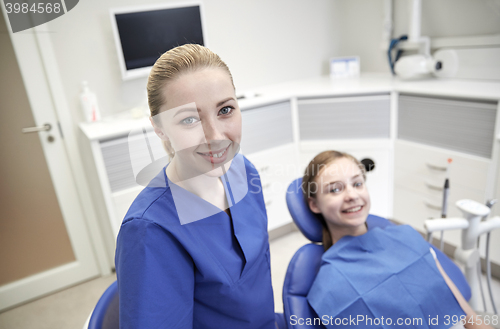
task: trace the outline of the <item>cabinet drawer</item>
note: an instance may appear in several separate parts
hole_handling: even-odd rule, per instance
[[[272,230],[274,229],[292,222],[292,219],[287,207],[286,202],[286,191],[277,191],[271,190],[269,195],[266,199],[266,208],[268,216],[268,230]]]
[[[434,205],[439,208],[441,200],[437,198],[431,198],[414,191],[396,186],[394,190],[394,219],[401,223],[411,225],[416,229],[424,232],[424,220],[431,218],[437,218],[441,217],[441,209],[435,209],[432,205]]]
[[[245,154],[249,154],[288,144],[293,142],[292,114],[291,109],[291,103],[288,101],[242,111],[242,132],[241,149]]]
[[[436,210],[428,206],[431,204],[441,204],[435,200],[430,200],[426,197],[418,193],[406,189],[396,188],[394,201],[395,205],[394,212],[394,219],[404,224],[410,225],[419,231],[425,233],[426,231],[424,227],[424,221],[431,218],[440,218],[441,214],[440,210]],[[445,233],[445,241],[455,246],[460,246],[460,231],[451,231]],[[439,238],[439,234],[434,236]]]
[[[319,99],[300,99],[298,103],[300,140],[331,139],[374,138],[388,138],[390,133],[390,95],[377,95],[373,96],[343,97]]]
[[[398,111],[398,138],[437,147],[444,148],[491,159],[494,136],[497,103],[493,102],[465,100],[455,100],[420,96],[400,95]]]
[[[443,192],[445,177],[433,178],[429,178],[428,176],[420,175],[403,170],[397,167],[394,174],[396,187],[404,188],[431,197],[437,197],[441,199]],[[456,182],[450,179],[450,190],[469,190],[480,195],[484,195],[485,191],[484,185],[482,189],[466,187],[455,183]]]
[[[261,177],[262,185],[280,178],[281,177],[299,177],[300,173],[298,163],[298,157],[296,147],[293,143],[286,145],[263,151],[244,155],[253,163]]]
[[[282,146],[255,153],[245,155],[254,165],[259,173],[261,178],[262,189],[268,217],[268,229],[271,230],[291,222],[292,220],[286,205],[286,191],[290,183],[295,179],[299,177],[297,147],[293,144]]]
[[[160,159],[164,159],[164,166],[168,161],[167,154],[160,140],[151,128],[136,129],[128,135],[116,138],[111,140],[101,141],[99,145],[107,175],[110,188],[113,193],[140,186],[136,181],[136,176],[140,170],[154,161]]]
[[[448,150],[419,145],[410,142],[396,141],[395,146],[395,168],[408,174],[420,177],[425,181],[429,181],[439,185],[444,183],[448,158],[453,159],[449,173],[450,183],[456,186],[460,186],[473,189],[479,191],[484,191],[487,184],[488,171],[491,164],[491,160],[466,155]],[[396,178],[396,184],[404,185],[405,183]]]

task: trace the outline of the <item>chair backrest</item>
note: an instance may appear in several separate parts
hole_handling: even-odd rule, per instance
[[[118,288],[117,281],[114,281],[106,290],[101,297],[96,305],[90,319],[88,329],[119,329],[119,301]]]
[[[318,317],[309,305],[306,297],[320,268],[322,255],[324,250],[321,244],[307,244],[300,248],[295,254],[289,264],[285,278],[283,289],[283,297],[284,313],[288,328],[299,329],[305,328],[314,329],[324,329],[321,324],[311,324],[304,322],[304,319],[314,319]],[[309,208],[304,200],[301,186],[303,178],[298,178],[289,185],[286,196],[287,205],[292,218],[299,229],[310,241],[317,243],[322,242],[322,226],[318,218]],[[466,300],[470,299],[471,293],[470,288],[461,270],[444,254],[437,248],[433,247],[444,270],[459,289]],[[384,218],[370,214],[367,219],[368,228],[379,227],[383,228],[394,224]]]
[[[117,281],[114,281],[105,291],[97,303],[90,318],[88,329],[119,329],[119,298]],[[287,329],[283,313],[275,313],[275,321],[278,329]]]

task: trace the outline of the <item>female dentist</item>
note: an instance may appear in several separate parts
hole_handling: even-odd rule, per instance
[[[259,175],[251,163],[238,152],[241,139],[241,116],[230,71],[224,62],[207,48],[189,43],[166,52],[156,62],[150,74],[147,87],[152,126],[171,157],[171,161],[136,198],[125,217],[118,236],[115,260],[120,300],[120,328],[237,328],[242,329],[275,328],[273,293],[271,284],[267,218]]]

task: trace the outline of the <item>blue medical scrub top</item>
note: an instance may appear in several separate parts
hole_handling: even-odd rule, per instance
[[[234,159],[224,181],[233,221],[223,210],[212,211],[207,218],[186,221],[184,214],[180,219],[176,206],[185,213],[201,208],[209,209],[214,206],[169,181],[164,170],[136,198],[125,217],[118,236],[115,260],[119,292],[119,304],[120,328],[226,328],[253,329],[264,328],[275,329],[273,292],[271,284],[267,218],[259,175],[253,165],[241,155],[237,155],[246,172],[246,193],[235,198],[228,183],[242,178],[234,169]]]

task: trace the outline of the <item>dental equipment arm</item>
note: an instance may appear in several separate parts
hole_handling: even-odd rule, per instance
[[[486,240],[486,273],[488,289],[492,306],[494,314],[498,314],[494,298],[493,297],[491,285],[491,263],[489,258],[489,254],[490,238],[491,232],[488,232]],[[491,199],[486,202],[486,206],[491,209],[498,201],[497,199]],[[487,219],[486,215],[483,219]],[[479,238],[478,241],[479,243]]]
[[[477,235],[483,235],[481,234],[487,233],[497,228],[500,228],[500,216],[495,216],[481,223],[480,228],[479,226]]]
[[[466,219],[462,218],[448,218],[444,219],[433,219],[425,220],[424,226],[427,231],[427,240],[430,244],[432,241],[432,233],[436,231],[442,231],[441,240],[441,245],[443,245],[443,232],[448,230],[465,229],[469,227],[469,223]]]
[[[460,229],[464,229],[468,227],[470,223],[466,219],[462,218],[448,218],[444,219],[433,219],[425,220],[424,226],[428,232],[441,231]]]
[[[480,288],[480,278],[481,278],[479,249],[477,247],[477,242],[480,236],[485,233],[489,234],[494,229],[500,228],[500,217],[497,216],[488,220],[483,221],[490,213],[490,208],[493,204],[483,205],[472,200],[465,199],[457,201],[456,205],[463,214],[469,223],[469,228],[462,230],[462,246],[455,251],[455,258],[466,260],[465,274],[471,288],[476,294],[473,293],[470,302],[471,306],[475,309],[479,308],[478,292]],[[489,250],[486,251],[489,259]],[[489,249],[489,244],[487,243],[487,249]],[[474,259],[477,262],[474,264]]]

